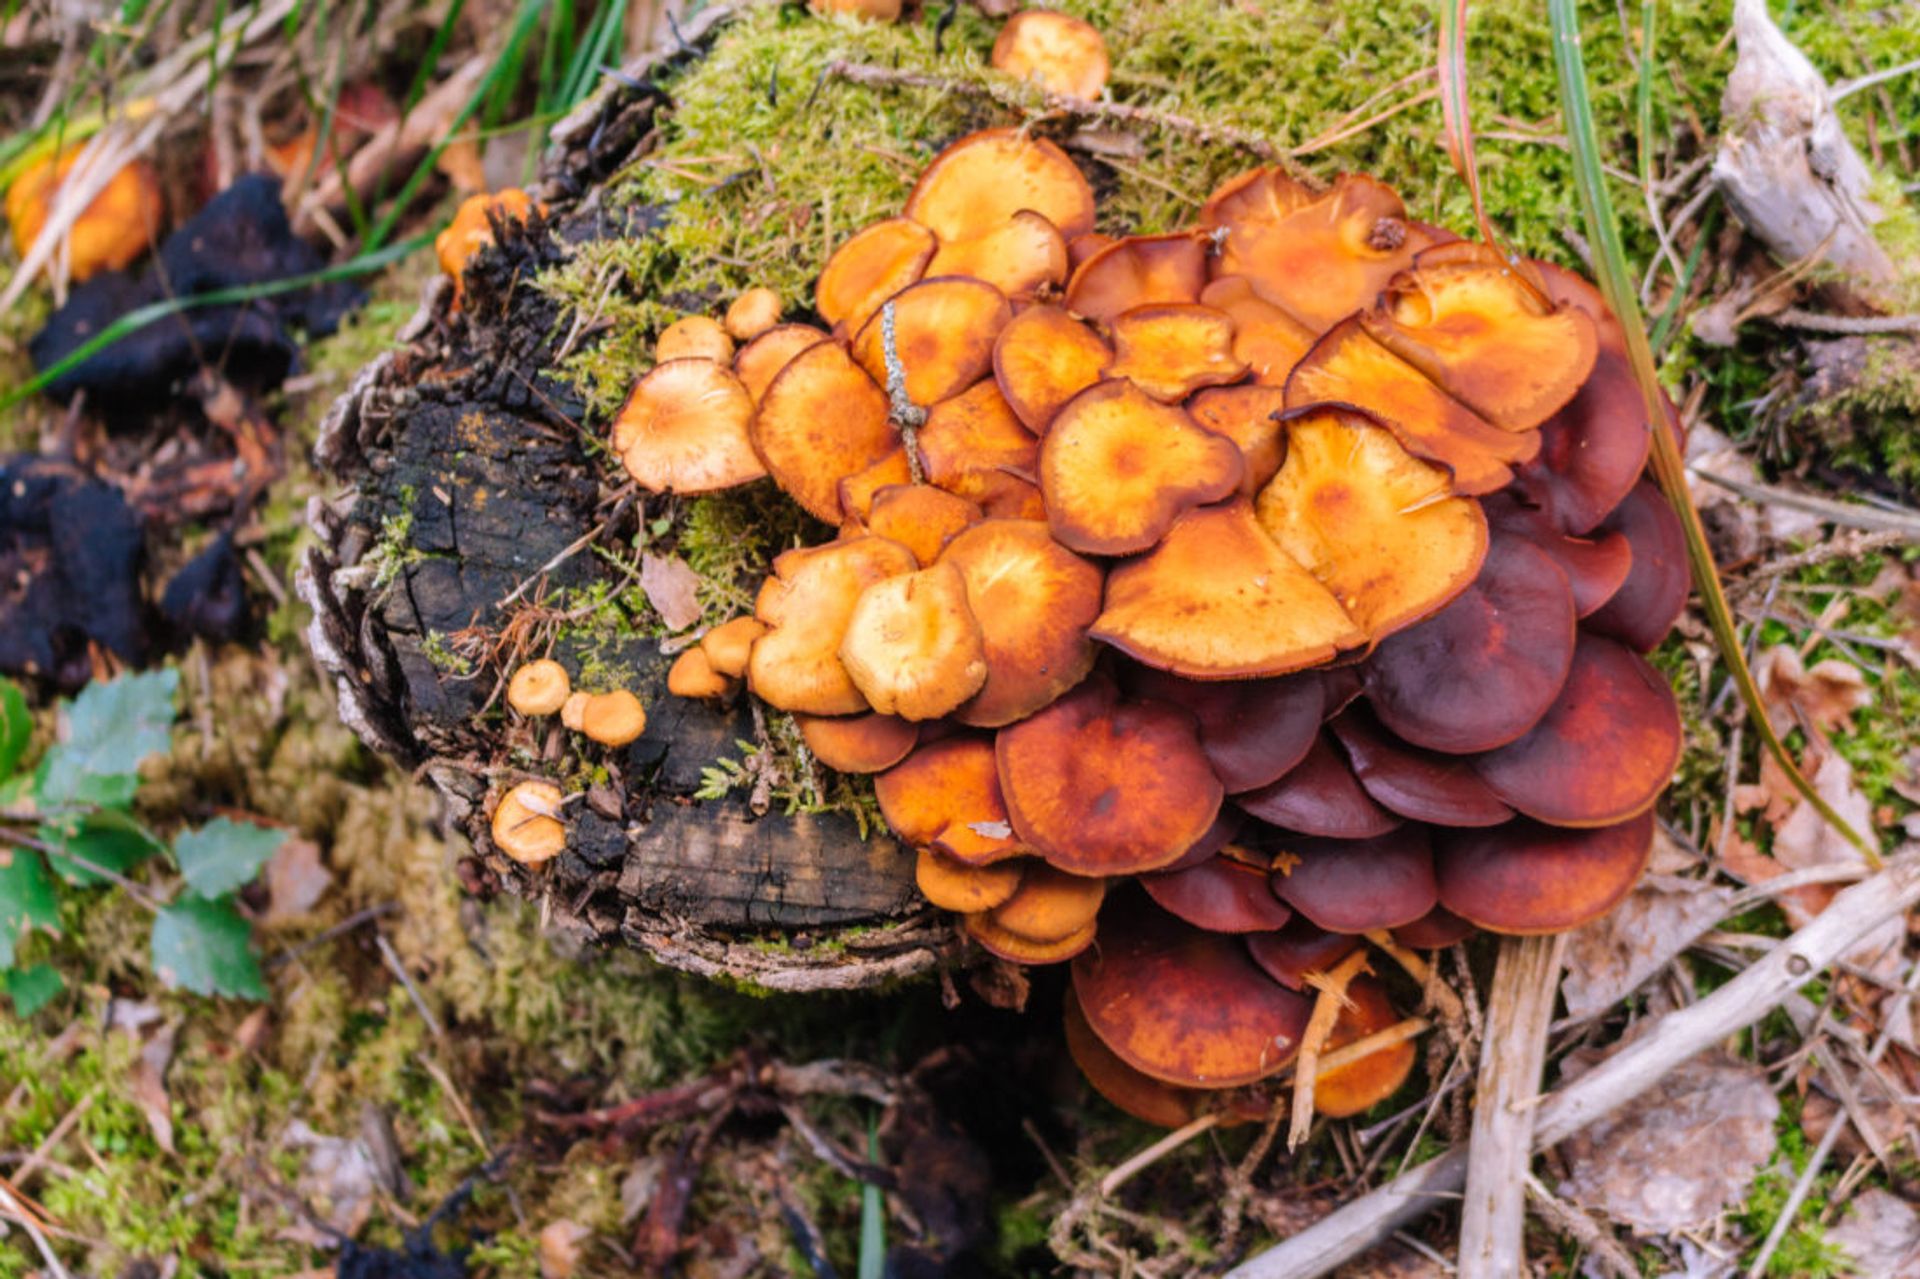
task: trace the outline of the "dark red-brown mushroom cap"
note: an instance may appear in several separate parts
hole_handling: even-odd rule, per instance
[[[1203,862],[1221,852],[1234,841],[1247,821],[1245,815],[1233,806],[1223,804],[1208,830],[1176,860],[1162,869],[1169,871],[1185,869]]]
[[[1638,483],[1601,527],[1603,533],[1620,533],[1631,547],[1632,564],[1629,573],[1611,599],[1587,620],[1588,629],[1615,637],[1643,652],[1657,648],[1684,610],[1692,582],[1680,518],[1651,479]]]
[[[1365,791],[1339,748],[1325,732],[1320,733],[1301,762],[1272,784],[1234,796],[1234,802],[1247,812],[1277,826],[1306,835],[1355,840],[1381,835],[1396,828],[1403,819],[1381,806]]]
[[[1163,868],[1182,856],[1212,825],[1224,794],[1199,746],[1196,724],[1190,713],[1162,702],[1124,703],[1110,679],[1097,675],[1048,707],[1000,730],[995,741],[1001,787],[1014,829],[1025,843],[1056,867],[1081,875],[1123,875]]]
[[[1326,972],[1364,943],[1359,934],[1330,932],[1313,923],[1302,914],[1296,913],[1284,927],[1274,932],[1247,935],[1244,940],[1249,956],[1271,977],[1293,991],[1306,991],[1308,974]]]
[[[1474,925],[1452,913],[1443,906],[1437,906],[1419,920],[1392,930],[1392,938],[1399,945],[1419,949],[1439,949],[1453,945],[1473,935],[1477,930]]]
[[[1651,849],[1653,821],[1650,811],[1613,826],[1578,830],[1562,829],[1523,819],[1499,827],[1439,832],[1435,842],[1435,875],[1441,904],[1454,914],[1490,931],[1513,934],[1541,934],[1565,931],[1602,916],[1626,896],[1638,880]]]
[[[1188,1087],[1225,1088],[1251,1083],[1281,1070],[1294,1056],[1311,1007],[1308,1000],[1269,978],[1251,959],[1237,938],[1196,929],[1153,906],[1142,892],[1118,893],[1102,914],[1099,944],[1073,961],[1074,990],[1091,1029],[1125,1063],[1155,1078]]]
[[[1494,541],[1480,574],[1469,588],[1432,618],[1384,640],[1365,665],[1366,694],[1385,727],[1414,745],[1454,754],[1490,749],[1517,739],[1541,719],[1565,682],[1574,652],[1576,618],[1567,577],[1546,553],[1514,538]]]
[[[1632,546],[1621,532],[1597,529],[1595,537],[1577,538],[1562,534],[1543,510],[1520,504],[1507,494],[1496,494],[1482,501],[1496,538],[1509,535],[1527,541],[1553,558],[1568,576],[1577,616],[1586,617],[1595,612],[1617,593],[1631,571]]]
[[[1479,776],[1468,757],[1424,750],[1399,740],[1383,729],[1369,706],[1360,702],[1341,713],[1329,726],[1343,747],[1354,773],[1368,794],[1388,809],[1404,817],[1449,826],[1488,826],[1508,820],[1514,813]]]
[[[1615,640],[1582,632],[1565,685],[1539,723],[1517,741],[1477,757],[1474,766],[1495,793],[1522,814],[1559,826],[1589,827],[1615,824],[1648,808],[1670,780],[1683,743],[1676,701],[1669,683],[1640,656]]]
[[[1303,759],[1319,735],[1325,704],[1325,683],[1316,674],[1224,683],[1198,683],[1146,667],[1133,667],[1124,675],[1127,688],[1137,698],[1162,700],[1188,708],[1198,721],[1201,746],[1227,793],[1234,794],[1262,787],[1280,778]]]
[[[1410,824],[1375,838],[1360,840],[1284,838],[1274,848],[1273,892],[1319,927],[1336,932],[1357,933],[1409,924],[1427,914],[1438,901],[1433,858],[1426,827]]]
[[[1094,1033],[1069,986],[1063,1001],[1065,1040],[1071,1056],[1092,1088],[1117,1108],[1139,1120],[1162,1127],[1177,1128],[1214,1109],[1223,1107],[1223,1123],[1257,1122],[1266,1114],[1267,1104],[1250,1093],[1180,1087],[1148,1076],[1125,1063]]]
[[[1197,927],[1220,933],[1247,933],[1277,930],[1291,917],[1292,911],[1275,897],[1268,884],[1269,873],[1262,859],[1257,863],[1230,850],[1190,867],[1143,875],[1140,882],[1154,902],[1164,910]]]

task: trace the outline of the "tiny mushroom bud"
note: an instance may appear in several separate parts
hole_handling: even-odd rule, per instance
[[[514,786],[499,800],[491,824],[493,842],[505,854],[524,865],[537,866],[556,856],[566,848],[567,830],[561,818],[563,796],[558,787],[546,781],[527,781]]]
[[[582,732],[590,738],[605,745],[615,747],[625,746],[639,737],[646,728],[646,714],[638,696],[623,689],[590,696],[582,710]]]
[[[670,324],[657,336],[654,361],[658,364],[682,358],[705,358],[726,366],[731,362],[734,352],[733,340],[719,322],[703,315],[688,315]]]
[[[942,909],[965,913],[989,910],[1000,905],[1013,896],[1029,864],[1023,860],[1013,860],[981,866],[972,865],[947,856],[933,849],[922,847],[916,854],[916,884],[929,903]]]
[[[742,616],[713,627],[702,636],[699,646],[713,670],[728,678],[741,678],[747,673],[752,644],[769,629],[765,623],[751,616]]]
[[[779,322],[783,308],[780,297],[774,290],[764,287],[755,287],[744,292],[731,303],[724,317],[724,329],[737,341],[748,342],[776,326]]]
[[[706,653],[698,646],[682,652],[670,668],[667,681],[669,692],[677,696],[693,699],[716,699],[724,696],[733,687],[733,681],[714,669]]]
[[[903,0],[809,0],[809,7],[815,14],[844,14],[875,22],[892,22],[898,19],[902,10]]]
[[[550,715],[562,708],[571,695],[570,681],[564,666],[551,659],[541,659],[524,664],[516,670],[508,685],[507,700],[514,710],[528,717]]]
[[[560,709],[559,715],[564,728],[577,732],[583,730],[585,709],[592,696],[585,692],[576,690],[568,696]]]
[[[507,187],[497,192],[476,194],[463,201],[450,222],[435,238],[436,256],[442,271],[456,280],[456,300],[462,291],[465,266],[477,252],[495,242],[492,223],[495,219],[525,222],[535,207],[524,191]]]
[[[1021,79],[1034,81],[1046,92],[1087,99],[1098,98],[1106,83],[1111,68],[1106,46],[1098,30],[1084,20],[1062,13],[1044,10],[1030,10],[1013,15],[1003,27],[990,53],[993,67]]]

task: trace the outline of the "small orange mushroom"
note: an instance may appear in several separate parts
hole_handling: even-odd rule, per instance
[[[938,562],[928,568],[883,579],[866,586],[850,615],[839,648],[841,664],[874,711],[915,721],[940,718],[974,695],[985,682],[987,672],[982,631],[968,602],[964,576],[952,562]]]
[[[883,488],[909,485],[915,480],[904,447],[896,447],[877,460],[840,480],[836,487],[843,519],[842,528],[855,524],[863,526],[870,511],[873,498]]]
[[[1025,718],[1080,682],[1094,664],[1094,645],[1086,632],[1100,610],[1102,578],[1099,568],[1053,541],[1044,523],[1021,520],[989,519],[962,532],[950,542],[940,558],[959,568],[966,582],[969,602],[982,629],[988,673],[981,691],[954,714],[961,723],[994,728]]]
[[[710,492],[750,482],[767,474],[748,434],[754,418],[753,400],[731,371],[709,359],[688,358],[659,364],[641,379],[613,422],[612,445],[631,477],[650,491],[690,494]]]
[[[796,354],[766,388],[750,427],[752,445],[779,486],[815,517],[836,525],[843,519],[838,483],[886,457],[900,441],[890,420],[887,393],[835,342],[822,342]]]
[[[1046,92],[1084,99],[1099,98],[1110,73],[1110,64],[1104,40],[1097,29],[1081,18],[1049,10],[1029,10],[1012,15],[1002,28],[991,50],[990,65],[1019,79],[1033,81]]]
[[[1028,852],[1012,830],[1001,791],[994,744],[988,737],[965,733],[921,745],[898,764],[875,777],[875,795],[886,823],[903,842],[915,847],[929,847],[970,865],[986,865]]]
[[[959,394],[991,373],[994,342],[1012,316],[1006,297],[992,284],[962,276],[923,279],[888,300],[893,319],[893,353],[903,374],[907,397],[922,408]],[[889,385],[885,306],[866,321],[853,342],[854,357],[879,386]]]
[[[689,315],[673,322],[660,332],[655,345],[655,361],[660,364],[679,359],[707,359],[723,366],[730,364],[734,355],[734,342],[722,324],[704,315]]]
[[[1153,547],[1186,509],[1226,497],[1238,488],[1244,470],[1241,454],[1231,441],[1198,427],[1181,408],[1156,401],[1127,380],[1110,380],[1079,394],[1057,415],[1041,446],[1039,478],[1054,536],[1067,547],[1090,554],[1122,555]]]
[[[507,699],[510,706],[519,713],[529,717],[551,715],[562,708],[572,692],[568,673],[560,663],[551,659],[540,659],[523,665],[515,671],[508,684]]]
[[[885,220],[865,227],[836,249],[825,265],[816,287],[816,311],[841,334],[850,335],[858,331],[886,300],[920,279],[939,246],[935,234],[916,221],[904,217]]]
[[[1314,1112],[1332,1118],[1343,1118],[1362,1113],[1392,1096],[1408,1080],[1418,1055],[1412,1040],[1404,1040],[1372,1051],[1355,1061],[1319,1073],[1314,1085]],[[1348,984],[1344,1003],[1325,1050],[1331,1052],[1395,1025],[1399,1020],[1381,982],[1361,975]]]
[[[895,540],[910,548],[923,566],[932,566],[951,539],[984,517],[976,504],[942,489],[921,483],[885,486],[873,495],[864,519],[869,532]]]
[[[563,795],[557,786],[545,781],[526,781],[513,786],[497,803],[490,827],[493,843],[505,854],[521,864],[531,867],[543,864],[566,850],[567,829],[563,819]]]
[[[1264,1116],[1266,1107],[1262,1102],[1254,1113],[1243,1113],[1253,1108],[1232,1104],[1240,1098],[1229,1092],[1179,1087],[1148,1076],[1124,1062],[1092,1031],[1070,987],[1064,1001],[1064,1037],[1071,1057],[1093,1089],[1120,1110],[1145,1123],[1167,1128],[1178,1128],[1188,1124],[1215,1105],[1228,1104],[1232,1122],[1253,1122]]]
[[[778,326],[784,308],[778,292],[760,285],[744,291],[729,305],[722,324],[730,337],[740,342],[748,342]]]
[[[713,627],[701,637],[700,646],[712,668],[720,674],[729,678],[742,678],[747,671],[752,645],[768,629],[765,623],[755,617],[742,616]]]
[[[563,726],[570,731],[579,732],[583,729],[585,709],[592,695],[576,689],[566,699],[559,712],[559,717]]]
[[[734,372],[748,391],[755,405],[759,404],[768,386],[795,356],[827,339],[827,334],[808,324],[784,324],[769,328],[741,347],[734,359]]]
[[[1239,491],[1247,497],[1256,497],[1278,471],[1284,457],[1284,432],[1278,420],[1286,401],[1281,387],[1254,385],[1215,387],[1201,390],[1183,406],[1197,425],[1231,440],[1240,451],[1245,469]]]
[[[581,732],[592,740],[611,747],[623,747],[640,737],[646,728],[647,719],[643,705],[635,694],[628,690],[621,689],[609,692],[589,695],[581,710]]]
[[[899,20],[903,7],[903,0],[808,0],[809,7],[812,12],[823,15],[843,15],[881,23],[891,23]]]
[[[924,171],[905,203],[904,215],[930,229],[943,242],[965,240],[998,227],[1023,209],[1039,213],[1069,240],[1092,229],[1095,204],[1091,187],[1064,150],[1021,129],[1004,128],[976,132],[947,147]]]
[[[495,221],[527,221],[535,207],[524,191],[516,188],[506,188],[496,192],[476,194],[463,200],[450,223],[435,236],[436,257],[442,272],[454,278],[456,306],[464,291],[464,269],[474,255],[495,242],[493,227]]]
[[[1200,304],[1163,304],[1135,308],[1116,317],[1109,326],[1116,356],[1103,372],[1107,378],[1126,378],[1153,397],[1168,402],[1182,401],[1199,388],[1236,381],[1247,373],[1247,364],[1234,353],[1234,323],[1225,313]]]
[[[65,251],[68,275],[78,283],[102,271],[122,269],[143,255],[157,240],[164,213],[164,202],[156,173],[145,161],[133,160],[119,168],[69,226]],[[38,239],[57,201],[62,186],[84,152],[75,146],[41,160],[22,171],[7,190],[4,207],[17,255],[24,257]]]
[[[1015,894],[1027,865],[1018,859],[981,866],[965,863],[942,854],[929,847],[923,847],[916,852],[915,881],[922,895],[933,906],[959,913],[983,912],[997,907]]]
[[[1041,942],[1026,938],[998,926],[994,921],[993,912],[981,912],[962,917],[963,927],[968,936],[991,954],[1010,963],[1038,966],[1065,962],[1088,950],[1097,935],[1097,922],[1090,922],[1080,930],[1063,938]]]
[[[1223,276],[1210,282],[1200,293],[1200,303],[1228,314],[1233,324],[1232,353],[1249,367],[1258,383],[1276,387],[1284,385],[1291,370],[1313,345],[1318,335],[1259,294],[1250,281],[1238,276]]]
[[[1098,382],[1114,355],[1110,347],[1088,327],[1053,305],[1034,305],[1015,316],[1001,332],[994,350],[995,379],[1004,398],[1022,424],[1036,435],[1044,435],[1057,412],[1078,393]]]
[[[705,651],[698,646],[682,652],[670,667],[667,682],[669,692],[676,696],[697,700],[717,699],[726,695],[733,688],[733,681],[713,667]]]
[[[967,276],[992,285],[1010,299],[1025,299],[1044,289],[1061,285],[1068,275],[1068,254],[1065,238],[1044,216],[1023,208],[1006,223],[966,239],[943,242],[926,268],[926,277]]]
[[[994,379],[984,379],[965,391],[933,406],[917,433],[918,450],[929,483],[995,514],[1025,510],[1024,498],[1039,465],[1040,442],[1018,421]]]
[[[1287,421],[1287,459],[1257,501],[1259,522],[1281,547],[1330,588],[1346,610],[1375,641],[1436,611],[1471,583],[1487,550],[1487,522],[1477,503],[1452,495],[1446,473],[1409,455],[1386,430],[1360,414],[1324,407]]]
[[[823,717],[796,714],[794,718],[807,747],[820,762],[840,773],[869,774],[886,770],[903,760],[914,748],[919,736],[919,725],[895,716],[875,714]]]
[[[1164,868],[1179,859],[1213,824],[1224,794],[1199,745],[1194,719],[1188,712],[1161,702],[1123,703],[1110,679],[1097,675],[1043,710],[1000,730],[996,743],[1000,783],[1015,832],[1054,867],[1079,875],[1123,875]]]
[[[1075,269],[1066,289],[1065,306],[1074,314],[1106,324],[1125,312],[1141,306],[1197,303],[1207,282],[1207,240],[1194,232],[1179,232],[1165,235],[1126,237],[1100,250]]]
[[[1283,551],[1262,530],[1245,498],[1190,511],[1179,517],[1156,548],[1110,572],[1103,610],[1090,634],[1146,664],[1194,679],[1236,679],[1278,675],[1327,662],[1339,650],[1364,644],[1367,637],[1324,585]]]
[[[1027,862],[1018,888],[1005,901],[992,909],[991,922],[997,929],[1032,942],[1052,944],[1077,935],[1095,922],[1106,891],[1106,880],[1069,874],[1042,862]]]
[[[753,642],[748,665],[748,680],[755,695],[779,709],[817,715],[853,714],[868,711],[868,704],[839,658],[841,643],[862,592],[873,583],[915,570],[917,564],[908,548],[884,538],[861,535],[853,539],[789,550],[777,557],[756,601],[755,617],[770,629]]]

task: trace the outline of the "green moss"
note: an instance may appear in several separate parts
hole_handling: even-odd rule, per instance
[[[1829,1197],[1842,1173],[1832,1167],[1817,1174],[1788,1231],[1767,1263],[1765,1273],[1785,1279],[1823,1279],[1853,1273],[1846,1256],[1837,1246],[1827,1241],[1820,1221],[1828,1209]],[[1785,1209],[1794,1184],[1811,1156],[1799,1121],[1797,1101],[1789,1098],[1775,1124],[1779,1148],[1774,1165],[1759,1174],[1734,1216],[1757,1247]]]

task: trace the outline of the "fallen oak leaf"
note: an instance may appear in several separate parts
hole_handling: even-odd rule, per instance
[[[684,630],[699,621],[703,611],[696,596],[700,577],[680,557],[644,554],[641,561],[640,584],[649,602],[670,629],[676,632]]]
[[[1873,695],[1860,668],[1835,658],[1824,659],[1807,669],[1798,651],[1790,645],[1776,644],[1762,651],[1755,663],[1755,675],[1776,731],[1783,734],[1802,724],[1826,735],[1849,725],[1855,712],[1869,704]]]
[[[319,847],[315,842],[300,838],[288,838],[265,864],[264,877],[268,892],[268,904],[261,921],[261,927],[272,928],[283,926],[308,914],[332,884],[333,876],[322,862]]]

